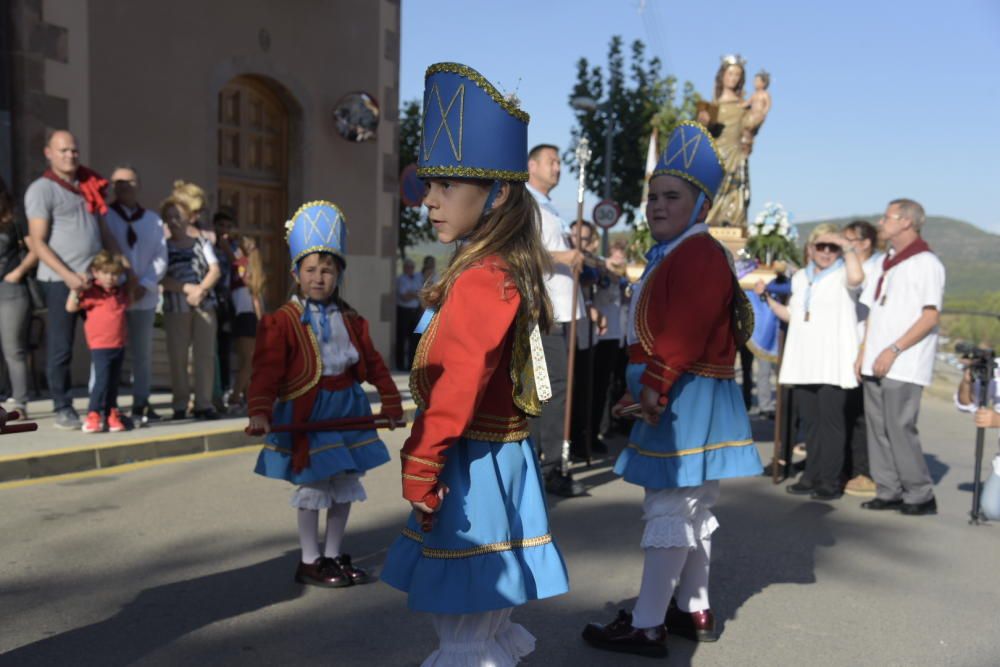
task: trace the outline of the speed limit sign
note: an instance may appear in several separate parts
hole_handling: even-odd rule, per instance
[[[621,214],[621,208],[614,200],[606,199],[598,203],[593,210],[592,217],[595,224],[604,229],[608,229],[614,226],[618,220]]]

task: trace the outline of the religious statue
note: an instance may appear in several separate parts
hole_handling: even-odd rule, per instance
[[[728,55],[723,57],[715,79],[714,95],[711,103],[698,103],[698,121],[707,127],[715,140],[717,149],[723,163],[725,175],[708,217],[708,224],[717,227],[735,227],[745,231],[747,223],[747,211],[750,199],[748,160],[755,136],[771,107],[771,98],[767,91],[771,76],[763,70],[755,78],[755,92],[749,100],[744,99],[745,71],[746,61],[738,55]]]

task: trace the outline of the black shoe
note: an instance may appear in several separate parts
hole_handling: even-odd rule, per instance
[[[915,516],[932,515],[937,513],[936,498],[933,497],[922,503],[911,504],[907,503],[903,503],[899,508],[900,513],[909,516]]]
[[[815,500],[826,501],[830,501],[838,499],[843,495],[842,491],[838,488],[816,488],[810,495],[811,498]]]
[[[172,420],[183,420],[187,418],[187,414],[186,410],[173,410]]]
[[[790,485],[785,488],[786,492],[793,495],[811,495],[817,490],[813,485],[805,484],[801,482],[797,482]]]
[[[157,422],[161,421],[161,417],[148,405],[133,406],[131,415],[132,419],[136,426],[140,427],[144,427]]]
[[[620,609],[617,616],[611,623],[605,624],[591,623],[586,626],[582,634],[584,640],[596,648],[651,657],[667,657],[666,631],[663,626],[641,630],[631,626],[632,614]]]
[[[214,408],[207,408],[209,409],[195,410],[192,413],[194,419],[208,421],[221,419],[219,414]]]
[[[713,613],[709,610],[694,612],[683,612],[677,605],[676,600],[672,598],[664,620],[667,632],[696,642],[714,642],[719,640],[719,632],[717,631]]]
[[[371,583],[376,580],[367,571],[352,564],[350,554],[342,554],[332,559],[326,558],[324,560],[329,561],[345,575],[349,577],[353,584],[360,585]]]
[[[903,503],[902,499],[892,500],[887,500],[875,497],[877,498],[861,503],[860,507],[864,509],[881,511],[882,510],[897,510],[901,508]]]
[[[558,496],[570,498],[584,495],[584,488],[568,474],[564,475],[557,470],[553,470],[547,477],[545,481],[545,487],[547,492]]]

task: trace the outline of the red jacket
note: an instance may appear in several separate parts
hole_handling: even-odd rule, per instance
[[[293,417],[296,423],[307,422],[318,394],[323,369],[319,344],[310,325],[301,321],[303,306],[295,301],[290,301],[273,314],[264,316],[258,328],[253,361],[253,370],[248,392],[248,409],[250,416],[262,415],[271,420],[274,401],[293,401]],[[403,416],[400,394],[382,358],[371,341],[367,321],[352,310],[342,314],[346,328],[359,355],[359,361],[346,372],[359,382],[367,382],[376,387],[381,398],[383,414],[398,419]],[[308,465],[308,438],[305,432],[296,432],[293,436],[293,469],[300,470]]]
[[[675,381],[684,373],[720,378],[733,378],[736,349],[733,321],[734,278],[724,251],[709,234],[697,234],[683,241],[648,276],[634,313],[638,343],[629,347],[630,362],[648,364],[640,382],[666,396]]]
[[[492,257],[460,273],[446,299],[422,337],[415,356],[410,382],[411,392],[422,409],[402,450],[402,482],[404,499],[420,501],[433,494],[448,451],[462,436],[494,442],[519,441],[529,436],[525,413],[514,402],[514,385],[510,371],[515,335],[515,322],[521,298],[514,284],[507,276],[505,262],[498,257]]]

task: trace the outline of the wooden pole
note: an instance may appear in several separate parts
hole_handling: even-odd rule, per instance
[[[564,412],[563,439],[561,455],[561,471],[564,476],[569,473],[569,456],[572,419],[572,410],[574,387],[574,367],[576,355],[577,311],[579,305],[580,277],[581,263],[573,267],[573,282],[571,306],[571,316],[568,339],[567,378],[566,400]],[[584,187],[586,167],[589,162],[591,154],[587,139],[582,138],[577,148],[576,153],[579,170],[577,213],[577,222],[574,238],[574,246],[579,252],[582,242],[582,231],[584,196]]]

